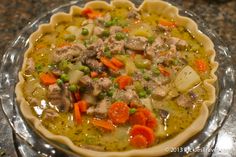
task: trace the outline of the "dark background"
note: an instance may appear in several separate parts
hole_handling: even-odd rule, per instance
[[[11,41],[16,38],[21,29],[28,23],[43,13],[68,2],[68,0],[1,0],[0,3],[0,59],[1,59],[6,49],[10,44]],[[205,21],[209,28],[218,34],[225,43],[229,48],[233,55],[233,60],[236,60],[236,0],[167,0],[173,2],[185,8],[194,12],[198,15]],[[218,140],[215,151],[212,156],[235,156],[236,152],[236,104],[234,104],[233,110],[226,123],[220,132]],[[0,150],[4,150],[6,155],[4,156],[16,156],[12,139],[12,135],[11,130],[0,108]],[[226,143],[225,139],[231,141],[231,143]],[[220,149],[225,145],[226,145],[224,149]]]

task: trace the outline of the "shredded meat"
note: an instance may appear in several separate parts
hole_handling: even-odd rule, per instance
[[[87,49],[89,52],[87,52],[83,58],[85,61],[85,59],[93,57],[97,55],[98,56],[100,56],[102,52],[103,52],[105,47],[104,44],[103,40],[99,38],[100,39],[98,39],[93,43],[90,45],[89,45]]]
[[[82,86],[91,86],[93,81],[88,75],[84,75],[86,76],[82,76],[79,81]]]
[[[52,119],[53,119],[59,116],[58,112],[56,110],[52,109],[45,109],[43,112],[43,119],[49,119],[47,120]]]
[[[152,93],[152,97],[155,99],[161,99],[165,97],[168,93],[170,89],[166,86],[159,86],[153,90]]]
[[[114,54],[124,51],[124,49],[125,41],[123,40],[119,40],[121,41],[116,40],[114,36],[110,36],[109,38],[105,40],[105,43],[109,49],[112,54]]]
[[[122,27],[118,26],[111,26],[110,29],[110,33],[113,35],[117,33],[122,31]]]
[[[75,44],[71,46],[66,46],[61,48],[57,48],[53,53],[52,56],[52,60],[55,62],[60,62],[62,60],[75,61],[79,60],[83,57],[85,53],[84,53],[86,48],[85,47],[84,45],[80,44]]]
[[[29,58],[28,60],[27,58],[25,72],[26,74],[30,74],[35,71],[35,64],[33,58]]]
[[[110,100],[108,99],[105,99],[101,100],[98,104],[95,109],[95,116],[101,118],[105,118],[107,116],[108,108],[110,104]]]
[[[112,81],[108,78],[99,78],[101,79],[97,79],[99,80],[97,81],[100,87],[104,90],[105,90],[109,89],[112,84]]]
[[[71,107],[71,102],[73,101],[69,91],[67,87],[66,86],[61,88],[56,84],[51,84],[53,85],[49,85],[48,90],[48,94],[47,96],[51,104],[57,107],[59,111],[63,112],[67,112],[71,109],[72,105]]]
[[[104,30],[103,28],[96,26],[94,29],[93,34],[97,36],[100,36]]]
[[[97,105],[96,107],[92,106],[88,108],[87,113],[89,115],[93,115],[99,118],[106,118],[107,116],[108,108],[111,103],[109,99],[105,98],[106,99],[101,100]]]
[[[101,72],[103,72],[106,68],[102,63],[95,59],[87,59],[85,62],[85,63],[88,67],[94,71]]]
[[[187,45],[188,45],[186,41],[175,37],[171,37],[167,39],[167,44],[172,46],[172,50],[175,46],[177,49],[181,49],[187,47]]]
[[[131,36],[133,37],[129,37],[126,42],[125,45],[126,48],[137,51],[144,51],[146,47],[147,43],[147,39],[145,37],[141,37]]]
[[[176,101],[178,105],[184,107],[188,108],[193,106],[193,101],[189,95],[185,94],[182,94],[178,97],[177,97]]]
[[[155,76],[154,81],[159,85],[163,85],[167,84],[171,82],[171,78],[170,77],[162,76],[164,75],[160,75],[156,77]]]
[[[114,93],[113,98],[114,99],[116,100],[120,100],[126,102],[128,104],[132,101],[140,102],[139,98],[137,94],[134,90],[130,89],[126,89],[128,90],[118,90]]]
[[[135,19],[141,19],[141,17],[139,13],[135,10],[130,10],[128,14],[128,18]]]
[[[158,37],[157,37],[153,43],[147,47],[146,52],[147,55],[151,57],[149,58],[154,58],[158,55],[156,54],[159,53],[159,50],[164,43],[164,41],[160,36]]]

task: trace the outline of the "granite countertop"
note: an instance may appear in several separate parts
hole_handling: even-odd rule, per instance
[[[43,13],[68,2],[68,0],[53,0],[55,1],[47,0],[1,0],[0,7],[0,40],[1,38],[0,47],[0,57],[1,59],[6,49],[9,45],[11,41],[15,38],[22,28],[29,22],[35,18]],[[220,36],[229,48],[232,53],[234,59],[236,59],[236,1],[234,0],[169,0],[170,2],[174,2],[183,7],[194,12],[202,18],[213,31]],[[220,130],[216,145],[215,150],[212,156],[235,156],[236,152],[236,102],[234,102],[231,113],[222,129]],[[1,155],[1,151],[4,151],[5,156],[10,156],[14,157],[17,156],[13,142],[12,131],[5,118],[1,109],[0,110],[0,157]],[[234,61],[234,66],[236,63]]]

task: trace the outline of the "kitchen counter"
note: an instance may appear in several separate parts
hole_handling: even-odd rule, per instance
[[[24,26],[31,21],[42,14],[69,1],[65,0],[1,0],[0,7],[0,40],[1,38],[0,47],[0,57],[1,59],[6,49]],[[199,1],[191,0],[170,0],[168,1],[173,2],[182,7],[192,11],[199,15],[214,32],[220,36],[225,43],[229,48],[232,53],[233,59],[236,59],[236,0],[225,0],[225,2],[221,2],[224,0],[197,0]],[[236,103],[235,101],[231,112],[226,122],[223,127],[219,132],[216,145],[212,156],[224,156],[226,157],[231,156],[235,156],[236,152]],[[0,157],[3,150],[3,156],[17,157],[17,152],[14,145],[13,138],[13,134],[11,129],[1,109],[0,110]],[[234,62],[235,67],[236,62]]]

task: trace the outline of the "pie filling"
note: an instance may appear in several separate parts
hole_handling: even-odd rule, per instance
[[[203,102],[209,99],[209,95],[203,83],[204,80],[213,78],[210,74],[212,67],[209,59],[212,54],[206,52],[201,42],[197,41],[190,31],[173,19],[165,18],[154,12],[138,11],[132,8],[119,6],[111,9],[112,10],[84,8],[80,14],[73,15],[71,22],[59,22],[52,32],[44,33],[34,42],[33,47],[28,54],[26,60],[26,65],[23,71],[24,82],[22,91],[34,114],[42,123],[45,128],[54,134],[66,136],[77,146],[94,150],[105,151],[121,151],[148,148],[164,142],[174,137],[188,128],[199,115]]]

